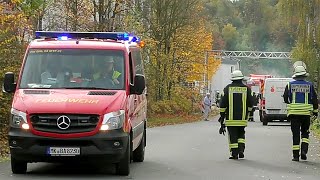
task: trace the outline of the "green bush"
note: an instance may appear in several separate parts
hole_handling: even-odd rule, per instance
[[[153,101],[155,100],[149,99],[148,105],[149,103],[149,109],[148,109],[150,114],[180,114],[178,115],[186,114],[190,114],[199,111],[199,106],[198,106],[201,101],[201,99],[197,92],[195,91],[190,90],[181,88],[177,88],[173,93],[171,99],[169,100]]]

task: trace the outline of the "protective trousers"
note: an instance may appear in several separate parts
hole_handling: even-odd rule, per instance
[[[254,110],[253,110],[249,112],[249,118],[248,116],[249,121],[253,121],[254,119],[253,120],[254,116]]]
[[[307,154],[308,150],[309,140],[309,134],[310,120],[310,116],[304,115],[289,115],[289,119],[291,122],[291,128],[293,140],[293,144],[292,148],[293,152],[293,157],[295,158],[299,158],[299,153],[301,147],[301,152]],[[301,146],[300,147],[300,131],[301,133],[301,141],[302,139]]]
[[[245,147],[245,126],[229,126],[227,127],[229,138],[229,147],[231,154],[233,157],[237,157],[239,153],[244,153]]]

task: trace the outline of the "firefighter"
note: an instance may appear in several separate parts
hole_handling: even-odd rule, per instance
[[[248,121],[255,122],[254,119],[254,115],[255,109],[253,108],[251,112],[250,110]],[[257,106],[257,98],[255,92],[252,91],[251,96],[252,94],[253,100],[253,107]]]
[[[119,79],[120,79],[121,74],[120,72],[115,70],[114,65],[115,64],[114,57],[110,56],[106,56],[105,60],[100,62],[103,64],[99,64],[99,71],[96,72],[93,76],[94,80],[99,84],[103,83],[104,84],[111,82],[112,85],[115,86],[121,84]]]
[[[218,91],[216,91],[215,100],[216,105],[218,108],[220,103],[221,97],[221,93]]]
[[[318,101],[316,92],[312,83],[305,80],[308,75],[304,66],[296,66],[294,69],[294,73],[293,77],[294,81],[288,83],[285,89],[283,97],[285,102],[288,104],[288,118],[291,122],[291,128],[293,139],[293,144],[292,148],[293,152],[293,157],[292,161],[299,161],[299,151],[301,150],[301,160],[307,160],[307,156],[309,140],[309,136],[310,118],[312,115],[318,117]],[[300,148],[300,130],[301,132],[301,138],[302,143]]]
[[[227,127],[229,138],[229,147],[231,155],[229,159],[233,159],[244,158],[245,142],[245,128],[247,125],[247,121],[249,112],[252,111],[253,101],[250,88],[246,86],[243,82],[244,76],[240,70],[236,70],[232,72],[231,77],[232,83],[228,85],[224,88],[220,106],[220,117],[219,122],[221,123],[221,127],[219,131],[220,134],[225,132],[225,127]]]

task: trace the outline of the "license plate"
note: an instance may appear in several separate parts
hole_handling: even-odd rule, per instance
[[[80,155],[80,148],[78,147],[51,147],[47,149],[47,154],[53,156],[73,156]]]
[[[280,110],[268,110],[269,114],[279,114],[280,112]]]

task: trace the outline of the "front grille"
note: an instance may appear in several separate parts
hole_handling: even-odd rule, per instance
[[[60,140],[62,139],[56,140],[47,140],[49,139],[44,140],[40,139],[36,142],[41,146],[56,146],[67,147],[76,146],[74,147],[83,146],[88,146],[93,145],[93,142],[88,140]]]
[[[93,131],[96,127],[98,123],[99,119],[99,115],[91,115],[71,114],[33,114],[30,118],[33,128],[38,131],[55,133],[66,134],[77,133],[88,132]],[[59,121],[58,123],[58,119],[59,117]]]

